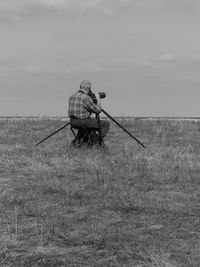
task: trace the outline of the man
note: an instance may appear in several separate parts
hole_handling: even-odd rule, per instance
[[[93,113],[97,115],[101,112],[101,107],[99,103],[94,101],[91,96],[93,94],[91,90],[91,82],[86,80],[84,80],[80,85],[80,90],[74,94],[70,96],[69,100],[69,104],[68,115],[70,118],[70,124],[75,127],[81,127],[89,129],[98,129],[98,121],[96,118],[92,118],[91,115]],[[102,138],[104,138],[109,130],[110,126],[109,122],[104,120],[100,120]],[[79,137],[83,136],[84,132],[80,130],[79,129],[78,134]]]

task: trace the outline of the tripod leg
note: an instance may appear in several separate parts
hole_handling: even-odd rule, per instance
[[[69,121],[68,123],[60,128],[56,131],[51,134],[43,139],[34,145],[39,145],[40,144],[46,140],[60,131],[66,127],[71,123]]]
[[[136,141],[143,147],[146,148],[140,141],[136,138],[128,131],[121,125],[111,116],[104,110],[102,109],[100,110],[109,118],[114,122],[122,129],[130,136]]]
[[[96,116],[98,122],[99,134],[99,144],[101,147],[103,139],[102,136],[102,130],[101,125],[100,116],[98,113]]]

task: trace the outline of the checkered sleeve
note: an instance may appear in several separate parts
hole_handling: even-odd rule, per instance
[[[101,112],[101,109],[99,105],[95,104],[91,98],[92,97],[87,96],[86,98],[85,96],[85,103],[89,111],[93,113],[98,114]]]

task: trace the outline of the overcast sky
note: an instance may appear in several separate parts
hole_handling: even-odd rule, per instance
[[[199,105],[200,91],[200,0],[194,0],[5,0],[0,0],[0,116],[11,115],[45,115],[54,116],[67,114],[68,102],[69,95],[78,89],[81,81],[87,79],[91,81],[93,91],[105,91],[107,95],[106,99],[102,101],[102,105],[107,112],[114,116],[200,116],[200,109]]]

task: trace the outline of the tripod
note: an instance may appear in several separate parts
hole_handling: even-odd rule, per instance
[[[102,112],[115,123],[123,130],[132,138],[144,148],[146,148],[143,143],[142,143],[127,130],[118,122],[110,115],[105,111],[106,110],[101,109]],[[70,125],[70,122],[69,122],[63,126],[43,139],[35,144],[35,145],[39,145],[40,144],[46,140],[60,131],[65,128],[69,125]],[[103,141],[101,127],[100,116],[98,115],[100,114],[96,115],[97,121],[98,119],[99,136],[99,144],[101,145]]]

